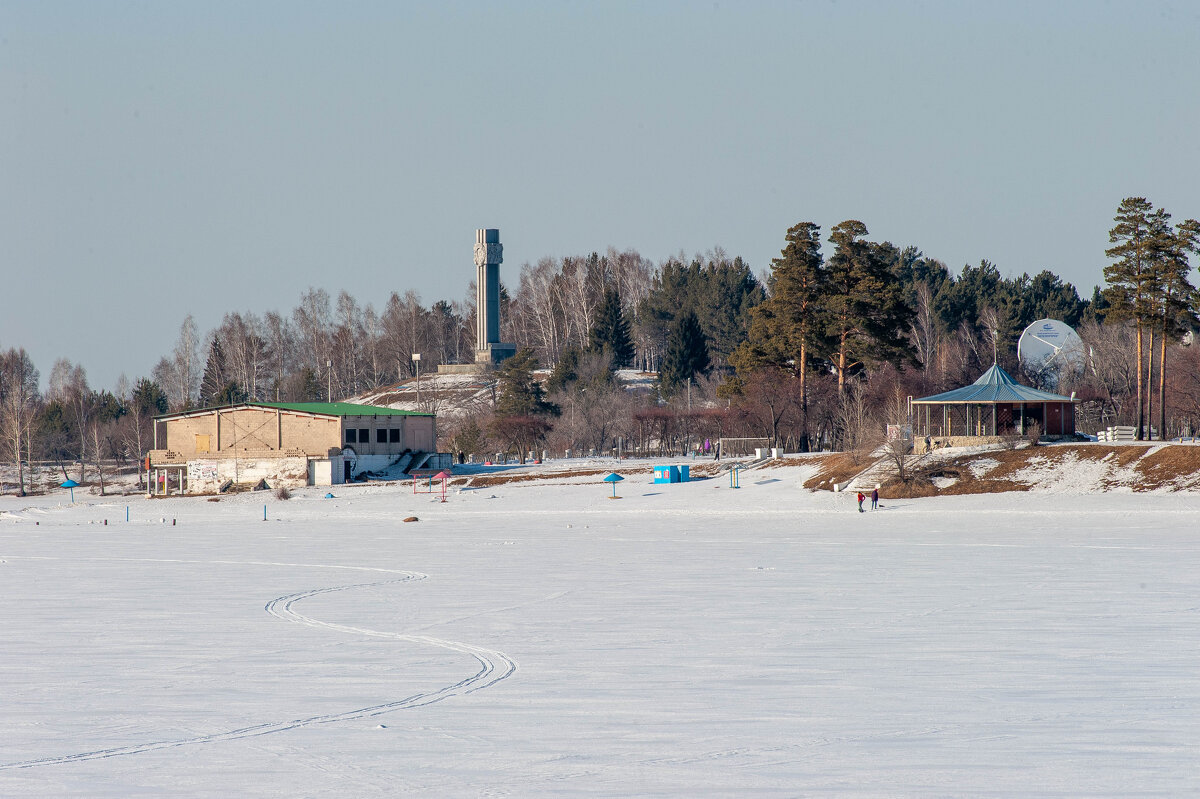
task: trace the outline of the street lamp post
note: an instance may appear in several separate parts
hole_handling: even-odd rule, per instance
[[[421,357],[420,353],[413,353],[411,358],[415,365],[416,371],[416,384],[417,404],[420,405],[420,374],[419,369]]]
[[[327,359],[327,402],[332,402],[331,373],[332,361]]]

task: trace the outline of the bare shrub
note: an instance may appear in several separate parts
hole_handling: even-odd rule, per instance
[[[1025,436],[1028,441],[1030,446],[1037,446],[1040,440],[1042,433],[1042,425],[1038,422],[1034,422],[1026,426],[1025,431]]]
[[[901,481],[907,481],[908,475],[907,469],[909,457],[912,447],[912,442],[908,439],[901,437],[895,437],[888,440],[884,446],[884,456],[892,467],[897,479]]]
[[[292,495],[288,488],[284,487],[279,487],[274,493],[275,498],[281,500],[286,500],[290,499]]]

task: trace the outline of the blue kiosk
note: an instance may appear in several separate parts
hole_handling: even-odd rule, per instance
[[[672,465],[667,466],[657,466],[653,468],[653,484],[662,484],[686,482],[690,482],[690,465],[684,465],[680,466]]]

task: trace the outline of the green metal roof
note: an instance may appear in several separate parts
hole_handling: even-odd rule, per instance
[[[242,403],[189,410],[159,415],[155,419],[162,419],[182,417],[222,410],[250,407],[257,407],[330,416],[415,416],[428,417],[434,414],[377,406],[340,402],[321,403],[317,402],[280,403],[252,401]]]
[[[1007,403],[1074,402],[1073,398],[1035,389],[1019,384],[998,365],[993,365],[972,385],[939,394],[913,400],[913,404],[933,404],[978,403],[986,404]]]
[[[284,403],[260,402],[250,402],[245,404],[293,411],[326,415],[343,416],[428,416],[433,415],[427,413],[377,406],[340,402],[323,403],[319,402]]]

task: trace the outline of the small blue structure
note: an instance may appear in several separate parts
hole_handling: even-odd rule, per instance
[[[742,469],[741,465],[735,463],[730,470],[730,487],[735,489],[740,488],[740,472]]]
[[[690,482],[690,465],[684,465],[680,466],[671,465],[667,466],[656,466],[653,470],[653,483],[660,484],[686,482]]]
[[[74,503],[73,494],[73,488],[79,486],[80,484],[72,479],[69,478],[59,485],[61,487],[65,487],[70,489],[70,500],[72,504]]]
[[[611,498],[619,498],[616,494],[616,483],[625,479],[617,473],[613,472],[604,477],[603,481],[611,484],[613,492]]]

